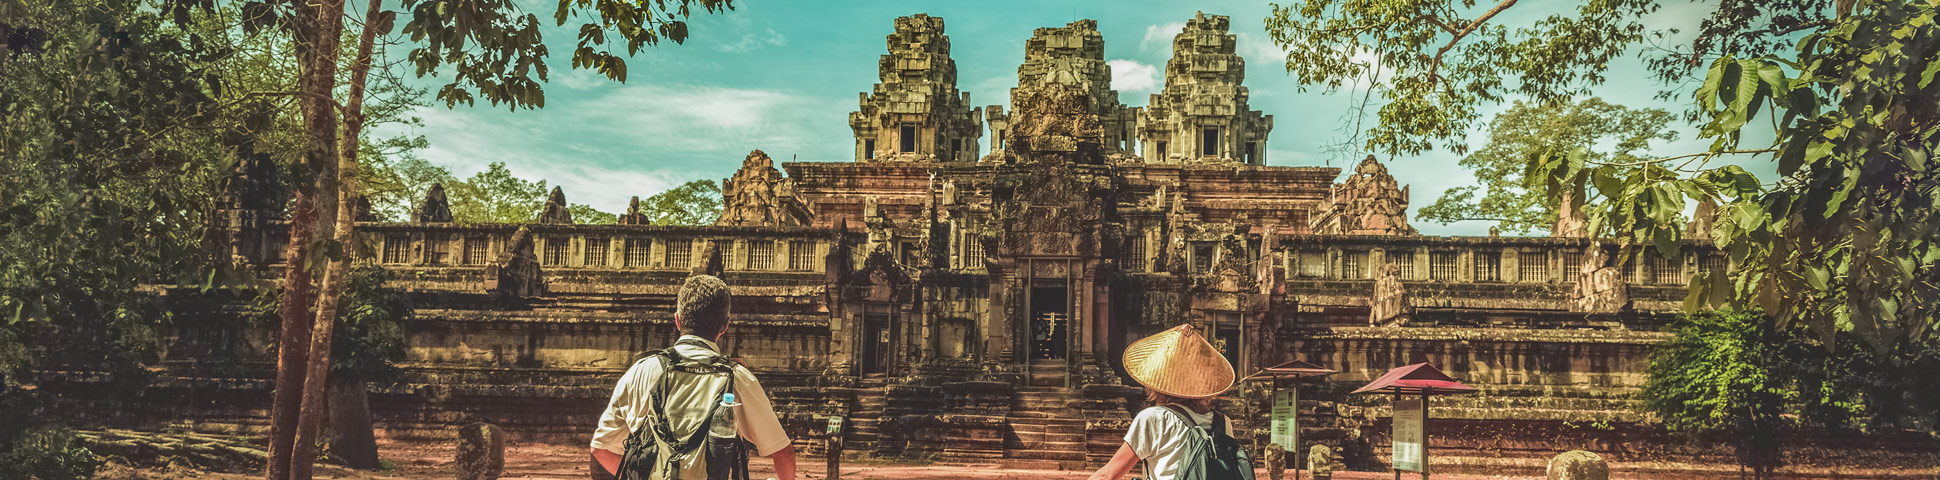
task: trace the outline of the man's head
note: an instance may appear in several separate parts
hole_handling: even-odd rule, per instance
[[[724,333],[728,325],[730,298],[727,285],[719,278],[709,275],[695,275],[687,278],[678,293],[675,317],[680,334],[693,335],[712,340],[716,339]]]

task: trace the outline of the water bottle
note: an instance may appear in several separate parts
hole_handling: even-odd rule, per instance
[[[724,393],[716,413],[715,420],[711,426],[710,434],[715,437],[726,438],[737,438],[735,408],[741,405],[733,392]]]

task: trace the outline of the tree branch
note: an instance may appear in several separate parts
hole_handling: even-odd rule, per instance
[[[1443,57],[1451,49],[1462,39],[1476,30],[1497,14],[1516,4],[1518,0],[1505,0],[1480,16],[1473,20],[1463,22],[1463,28],[1458,32],[1453,32],[1453,37],[1435,53],[1429,68],[1428,77],[1431,81],[1439,78],[1437,73]]]

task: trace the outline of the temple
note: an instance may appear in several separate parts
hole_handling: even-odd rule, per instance
[[[1268,165],[1265,146],[1273,117],[1251,109],[1227,16],[1197,15],[1174,40],[1164,88],[1143,108],[1123,106],[1111,84],[1096,21],[1039,29],[1028,41],[1007,106],[974,107],[959,89],[942,18],[917,15],[896,20],[880,62],[880,79],[848,118],[856,139],[854,158],[778,164],[756,149],[723,184],[723,213],[714,226],[654,225],[634,208],[616,224],[575,223],[559,190],[528,223],[454,224],[442,189],[434,188],[409,222],[357,224],[365,262],[384,266],[417,305],[408,330],[409,352],[398,380],[373,385],[375,414],[390,439],[450,438],[454,424],[491,420],[522,441],[584,442],[618,376],[640,354],[673,342],[672,308],[678,286],[690,273],[717,273],[732,287],[734,324],[722,345],[767,384],[795,437],[814,454],[827,416],[845,417],[848,446],[883,454],[1096,466],[1113,452],[1144,395],[1121,374],[1117,358],[1130,341],[1184,322],[1203,328],[1244,375],[1296,358],[1342,372],[1302,389],[1303,441],[1334,446],[1347,466],[1376,465],[1386,457],[1385,400],[1346,393],[1395,366],[1428,360],[1482,393],[1437,401],[1438,454],[1455,470],[1466,461],[1501,474],[1553,454],[1540,439],[1566,433],[1623,460],[1623,443],[1662,437],[1633,406],[1654,344],[1664,341],[1694,274],[1728,268],[1728,261],[1706,242],[1688,243],[1675,255],[1582,237],[1422,237],[1408,222],[1409,191],[1372,155],[1347,172],[1332,167]],[[210,428],[262,429],[273,360],[265,345],[269,327],[240,321],[248,298],[177,303],[160,393],[187,399],[175,413]],[[238,193],[222,203],[226,244],[241,267],[277,279],[289,225],[264,202],[251,201],[255,164],[244,164]],[[1229,394],[1221,407],[1241,418],[1241,438],[1264,438],[1263,388],[1251,383]],[[85,383],[42,383],[52,391]],[[986,125],[990,151],[979,152]]]

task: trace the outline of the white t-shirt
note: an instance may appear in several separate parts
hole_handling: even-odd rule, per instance
[[[625,440],[644,423],[653,410],[649,393],[664,371],[660,361],[649,358],[635,363],[618,381],[608,406],[602,414],[591,441],[591,447],[623,455]],[[734,392],[741,405],[735,408],[736,432],[755,446],[758,455],[769,456],[792,443],[781,425],[770,400],[757,380],[746,368],[736,365],[734,369]],[[718,347],[712,342],[693,335],[683,335],[680,340],[696,339],[706,347],[682,344],[674,346],[675,351],[684,356],[717,355]]]
[[[1130,424],[1125,439],[1126,443],[1138,457],[1146,462],[1150,471],[1145,472],[1150,480],[1173,480],[1177,474],[1180,462],[1179,453],[1183,447],[1191,426],[1182,421],[1178,415],[1167,407],[1155,406],[1141,411]],[[1186,414],[1198,426],[1211,426],[1214,416],[1213,412],[1199,413],[1185,407]],[[1225,427],[1230,436],[1231,426],[1229,421]]]

